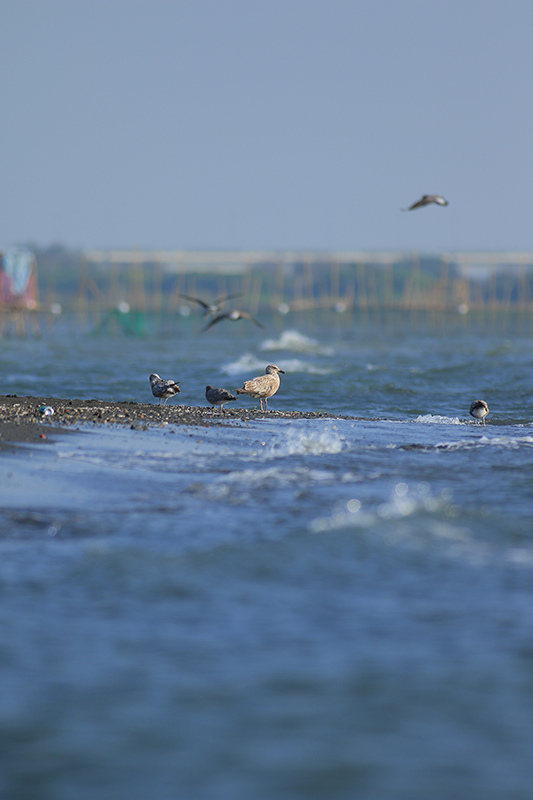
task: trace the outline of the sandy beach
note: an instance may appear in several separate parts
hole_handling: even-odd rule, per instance
[[[221,413],[218,408],[180,405],[169,402],[164,406],[153,403],[137,403],[133,401],[108,401],[8,395],[0,397],[0,448],[19,443],[45,443],[50,435],[67,432],[82,423],[91,423],[99,425],[120,425],[142,430],[154,426],[167,424],[208,426],[213,422],[249,421],[257,418],[280,419],[307,419],[330,418],[328,414],[321,412],[299,412],[270,410],[266,413],[254,408],[241,409],[232,407]],[[39,410],[44,407],[54,408],[54,415],[46,416]]]

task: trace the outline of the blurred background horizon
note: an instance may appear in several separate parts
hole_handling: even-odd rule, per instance
[[[0,89],[3,116],[0,143],[4,155],[0,246],[31,244],[72,248],[207,249],[397,250],[436,253],[452,250],[532,250],[531,139],[533,112],[527,93],[533,58],[530,42],[533,7],[527,0],[430,3],[423,0],[317,0],[273,2],[199,0],[0,0],[3,52]],[[425,193],[441,193],[450,203],[445,209],[436,206],[400,213]]]

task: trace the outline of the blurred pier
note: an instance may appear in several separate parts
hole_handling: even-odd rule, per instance
[[[83,255],[86,264],[106,271],[112,278],[115,295],[119,284],[128,283],[126,302],[136,307],[147,302],[146,287],[151,286],[150,296],[153,308],[164,306],[162,287],[174,276],[174,290],[165,298],[170,307],[178,306],[181,294],[194,294],[199,292],[232,293],[239,291],[251,305],[252,311],[267,306],[273,311],[287,308],[293,311],[327,308],[343,311],[353,309],[404,309],[429,311],[510,310],[531,310],[533,306],[533,252],[452,252],[435,255],[422,255],[418,253],[345,251],[333,252],[271,251],[186,251],[88,250]]]
[[[12,288],[0,304],[0,332],[21,335],[38,331],[38,316],[43,316],[49,325],[63,313],[77,316],[80,325],[107,331],[119,330],[132,335],[147,334],[151,320],[197,318],[199,306],[182,298],[187,295],[209,301],[224,295],[236,295],[235,306],[255,315],[330,312],[347,313],[407,311],[466,315],[470,313],[523,316],[533,321],[533,252],[450,252],[435,254],[363,251],[224,251],[123,249],[71,251],[56,245],[46,250],[35,249],[35,258],[13,283],[13,264],[4,258],[3,281]]]

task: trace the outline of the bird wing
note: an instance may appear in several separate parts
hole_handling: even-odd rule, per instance
[[[165,391],[170,389],[176,391],[174,392],[179,392],[181,391],[179,387],[178,383],[172,380],[163,380],[161,381],[162,389]]]
[[[431,201],[429,200],[427,195],[424,195],[421,199],[412,204],[411,206],[406,209],[401,209],[408,211],[413,210],[417,208],[422,207],[426,205]]]
[[[179,296],[190,301],[195,302],[201,305],[203,308],[208,309],[210,308],[209,304],[198,298],[190,296],[185,295],[180,293]]]
[[[241,316],[247,318],[259,327],[264,329],[264,325],[263,325],[249,313],[247,312],[243,311],[239,312]]]
[[[222,388],[213,388],[208,392],[206,392],[206,397],[213,400],[214,402],[227,401],[235,400],[236,398],[228,391]]]
[[[221,314],[219,314],[215,316],[202,328],[202,332],[203,332],[207,331],[210,327],[222,320],[229,317],[229,314],[225,313]]]
[[[276,376],[270,375],[262,375],[245,382],[243,388],[256,394],[267,394],[269,397],[277,382],[276,380]]]
[[[151,387],[153,395],[157,397],[161,396],[165,389],[164,383],[161,379],[151,383]]]
[[[220,306],[224,303],[231,299],[234,299],[238,297],[241,297],[241,294],[226,294],[216,298],[213,304],[215,306]]]

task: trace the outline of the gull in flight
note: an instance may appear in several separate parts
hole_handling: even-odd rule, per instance
[[[265,327],[249,313],[245,311],[234,309],[234,310],[219,313],[212,317],[202,330],[203,333],[212,326],[223,320],[227,319],[231,321],[237,321],[241,319],[248,319],[261,329]]]
[[[168,398],[170,398],[181,392],[178,383],[172,380],[164,380],[157,373],[152,373],[149,377],[152,393],[155,397],[159,398],[159,405],[161,405],[161,401],[164,397],[163,405],[165,405]]]
[[[400,209],[403,211],[409,211],[432,204],[436,204],[442,206],[448,205],[448,201],[440,195],[423,195],[422,198],[414,203],[409,207],[405,209]]]
[[[187,300],[198,303],[204,310],[204,316],[210,315],[214,316],[219,313],[224,303],[229,300],[241,296],[238,294],[224,295],[217,298],[212,303],[208,303],[199,298],[198,298],[181,294],[179,296]]]
[[[261,411],[267,411],[267,400],[278,391],[280,384],[280,378],[278,373],[286,374],[276,365],[271,364],[266,367],[265,374],[254,378],[245,382],[242,388],[237,389],[237,394],[246,394],[253,398],[259,399]],[[263,407],[263,399],[264,401],[264,410]]]

